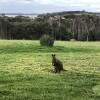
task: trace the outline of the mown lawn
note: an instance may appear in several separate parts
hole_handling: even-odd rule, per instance
[[[55,42],[55,44],[53,48],[41,47],[39,43],[39,41],[29,41],[21,40],[23,41],[13,40],[8,40],[10,41],[4,40],[0,40],[0,100],[100,100],[100,42],[61,42],[59,41]],[[58,58],[63,62],[64,66],[64,68],[68,71],[61,72],[60,74],[56,74],[51,71],[53,68],[51,64],[51,54],[52,54],[55,53]]]

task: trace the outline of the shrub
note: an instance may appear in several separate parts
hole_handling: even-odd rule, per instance
[[[48,35],[43,35],[40,39],[40,43],[43,47],[44,46],[52,47],[54,43],[54,38],[53,38]]]
[[[73,38],[71,39],[69,40],[71,41],[75,41],[77,40]]]

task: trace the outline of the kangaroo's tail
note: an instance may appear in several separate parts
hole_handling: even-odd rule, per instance
[[[64,71],[68,71],[65,69],[61,70]]]

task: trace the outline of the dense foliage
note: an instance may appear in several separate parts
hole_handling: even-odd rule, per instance
[[[54,39],[48,35],[43,35],[40,39],[40,43],[43,47],[44,46],[52,47],[54,43]]]
[[[3,16],[0,17],[0,38],[3,39],[40,39],[40,37],[44,34],[50,35],[51,36],[58,40],[68,40],[72,39],[86,41],[91,41],[100,40],[100,14],[93,13],[81,12],[63,12],[61,13],[56,13],[40,15],[33,19],[28,17],[22,16],[11,17]]]

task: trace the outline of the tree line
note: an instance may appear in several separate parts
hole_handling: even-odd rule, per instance
[[[46,14],[40,15],[33,19],[28,17],[22,16],[11,17],[5,16],[0,16],[0,39],[34,39],[40,39],[40,38],[43,34],[47,34],[54,38],[54,39],[59,40],[69,40],[74,39],[80,41],[96,41],[100,40],[100,16],[94,13],[80,12],[62,12],[60,13],[56,13]]]

